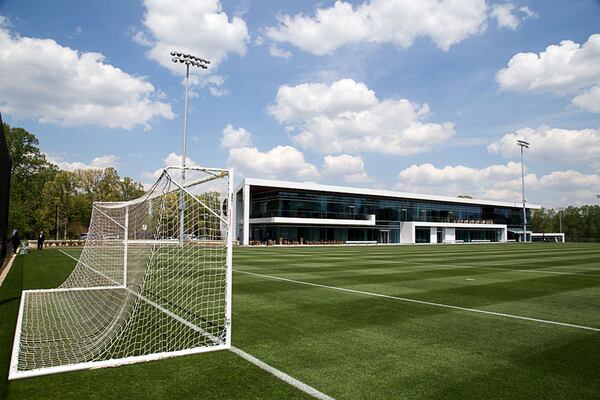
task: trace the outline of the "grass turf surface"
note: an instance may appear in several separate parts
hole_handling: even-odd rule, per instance
[[[335,398],[458,398],[545,398],[584,399],[600,396],[600,332],[414,303],[277,280],[243,273],[247,272],[348,289],[600,328],[600,246],[591,244],[517,244],[509,245],[293,248],[235,248],[234,256],[233,345]],[[71,373],[0,383],[0,395],[11,399],[34,398],[256,398],[303,398],[307,396],[229,352],[216,352],[115,368]],[[0,292],[0,372],[6,377],[20,289],[53,287],[63,282],[75,263],[54,249],[19,257]],[[67,252],[77,256],[79,251],[71,249]]]

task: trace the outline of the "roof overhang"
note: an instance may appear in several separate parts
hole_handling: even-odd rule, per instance
[[[522,202],[510,202],[490,200],[474,199],[414,193],[384,190],[326,185],[310,182],[297,182],[252,178],[245,178],[236,189],[236,194],[244,185],[270,187],[285,189],[291,189],[333,193],[363,195],[379,197],[421,200],[456,203],[459,204],[484,205],[504,207],[522,207]],[[531,204],[527,204],[526,207],[534,210],[541,209],[541,205]]]

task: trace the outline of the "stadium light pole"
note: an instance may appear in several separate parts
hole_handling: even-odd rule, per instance
[[[177,51],[171,51],[170,54],[172,57],[172,62],[177,63],[185,64],[186,68],[185,87],[184,118],[183,140],[182,163],[182,181],[185,181],[185,171],[187,152],[187,140],[188,128],[187,124],[188,114],[189,75],[190,66],[207,69],[210,61],[188,54]],[[184,237],[184,215],[185,205],[184,192],[182,188],[180,192],[180,241],[182,244]]]
[[[559,207],[559,233],[562,233],[562,213],[564,209],[564,207]]]
[[[530,143],[523,140],[517,140],[517,145],[520,146],[521,159],[522,179],[522,195],[523,217],[523,242],[526,242],[526,227],[527,223],[526,210],[525,189],[524,178],[524,165],[523,158],[524,148],[529,148]]]

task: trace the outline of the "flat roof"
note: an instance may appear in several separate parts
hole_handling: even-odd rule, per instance
[[[333,193],[365,195],[378,197],[397,198],[457,203],[461,204],[484,205],[507,207],[522,207],[522,202],[512,202],[464,198],[414,193],[385,190],[327,185],[309,182],[296,182],[277,180],[250,178],[245,178],[237,188],[236,193],[245,185],[256,186],[271,187],[285,189],[294,189],[310,191],[327,192]],[[531,204],[525,206],[530,209],[540,209],[541,205]]]

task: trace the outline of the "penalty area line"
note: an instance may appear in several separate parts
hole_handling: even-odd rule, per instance
[[[335,399],[302,382],[283,372],[269,365],[257,358],[232,345],[230,351],[258,367],[273,375],[284,382],[308,394],[317,399],[324,400],[335,400]]]
[[[431,306],[470,312],[490,315],[508,318],[528,321],[551,325],[580,329],[596,332],[600,332],[600,328],[585,326],[549,320],[528,317],[484,310],[445,304],[389,295],[346,288],[320,284],[302,281],[286,278],[271,275],[261,274],[246,271],[234,270],[234,272],[256,276],[274,280],[278,280],[293,283],[310,286],[340,291],[350,293],[389,299]]]

